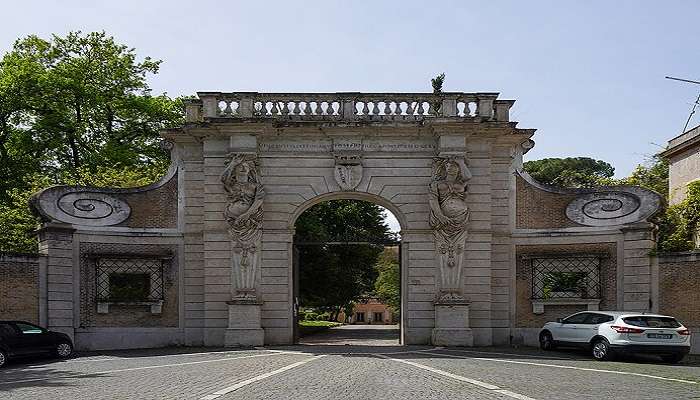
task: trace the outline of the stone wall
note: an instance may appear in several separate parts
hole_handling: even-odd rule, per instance
[[[698,126],[670,140],[667,149],[660,154],[669,161],[669,180],[670,198],[669,202],[671,205],[679,203],[686,198],[687,184],[700,178],[700,126]]]
[[[590,244],[516,246],[517,255],[516,288],[517,295],[516,306],[516,316],[515,327],[520,328],[540,328],[547,322],[581,311],[587,310],[587,305],[577,304],[545,305],[543,314],[534,314],[532,303],[532,272],[531,263],[523,256],[550,257],[562,257],[589,256],[593,254],[601,256],[600,265],[600,272],[601,294],[599,308],[603,310],[617,310],[617,256],[616,243],[592,243]]]
[[[42,257],[34,254],[19,254],[5,253],[0,255],[0,320],[21,320],[39,324],[43,322],[40,319],[40,273]]]

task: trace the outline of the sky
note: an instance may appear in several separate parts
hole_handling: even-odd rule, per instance
[[[666,141],[680,133],[700,90],[700,86],[663,79],[667,75],[700,80],[700,54],[698,28],[700,1],[409,1],[350,0],[298,1],[182,1],[178,0],[60,1],[4,1],[2,5],[3,21],[0,25],[0,53],[9,50],[16,39],[33,33],[43,37],[75,30],[90,31],[103,30],[136,50],[138,55],[164,60],[160,72],[149,80],[155,93],[166,92],[172,96],[193,94],[198,91],[325,92],[345,91],[410,92],[430,91],[430,78],[442,72],[446,73],[445,91],[501,92],[501,98],[517,100],[510,116],[524,128],[536,128],[535,146],[525,158],[584,156],[604,160],[616,167],[616,177],[623,177],[666,145]],[[694,118],[689,127],[699,124],[700,118]]]

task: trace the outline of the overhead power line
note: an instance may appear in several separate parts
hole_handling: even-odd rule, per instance
[[[693,115],[695,114],[697,108],[700,103],[700,93],[694,103],[688,118],[682,131],[681,134],[686,132]],[[686,79],[667,76],[664,78],[668,79],[673,80],[700,85],[700,81]]]

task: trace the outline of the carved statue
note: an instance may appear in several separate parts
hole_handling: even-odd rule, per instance
[[[466,200],[467,182],[472,176],[462,158],[452,156],[435,158],[433,162],[433,174],[430,186],[430,223],[436,242],[436,249],[440,262],[441,284],[439,302],[450,302],[463,301],[462,290],[462,264],[465,241],[466,241],[469,212]]]
[[[224,214],[229,226],[228,231],[233,247],[232,284],[235,290],[234,298],[256,300],[255,283],[258,263],[260,256],[259,251],[262,234],[262,227],[263,213],[262,206],[264,195],[263,185],[259,181],[255,154],[232,154],[230,160],[221,176],[221,180],[227,195],[227,202]]]

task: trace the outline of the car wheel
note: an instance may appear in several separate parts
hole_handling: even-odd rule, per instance
[[[554,350],[556,346],[555,346],[552,335],[548,332],[544,332],[542,333],[541,333],[539,338],[540,348],[543,350],[547,351]]]
[[[72,355],[73,351],[73,349],[72,345],[68,342],[61,342],[57,344],[55,348],[54,353],[58,358],[64,358],[62,359],[68,358]]]
[[[5,351],[0,350],[0,368],[1,368],[6,364],[7,360],[7,355]]]
[[[610,347],[609,343],[606,339],[602,338],[596,340],[592,343],[591,350],[593,356],[596,360],[600,361],[604,361],[611,360],[613,357],[612,351]]]
[[[683,360],[685,356],[684,354],[671,354],[673,355],[667,355],[661,356],[662,360],[667,363],[676,364]]]

